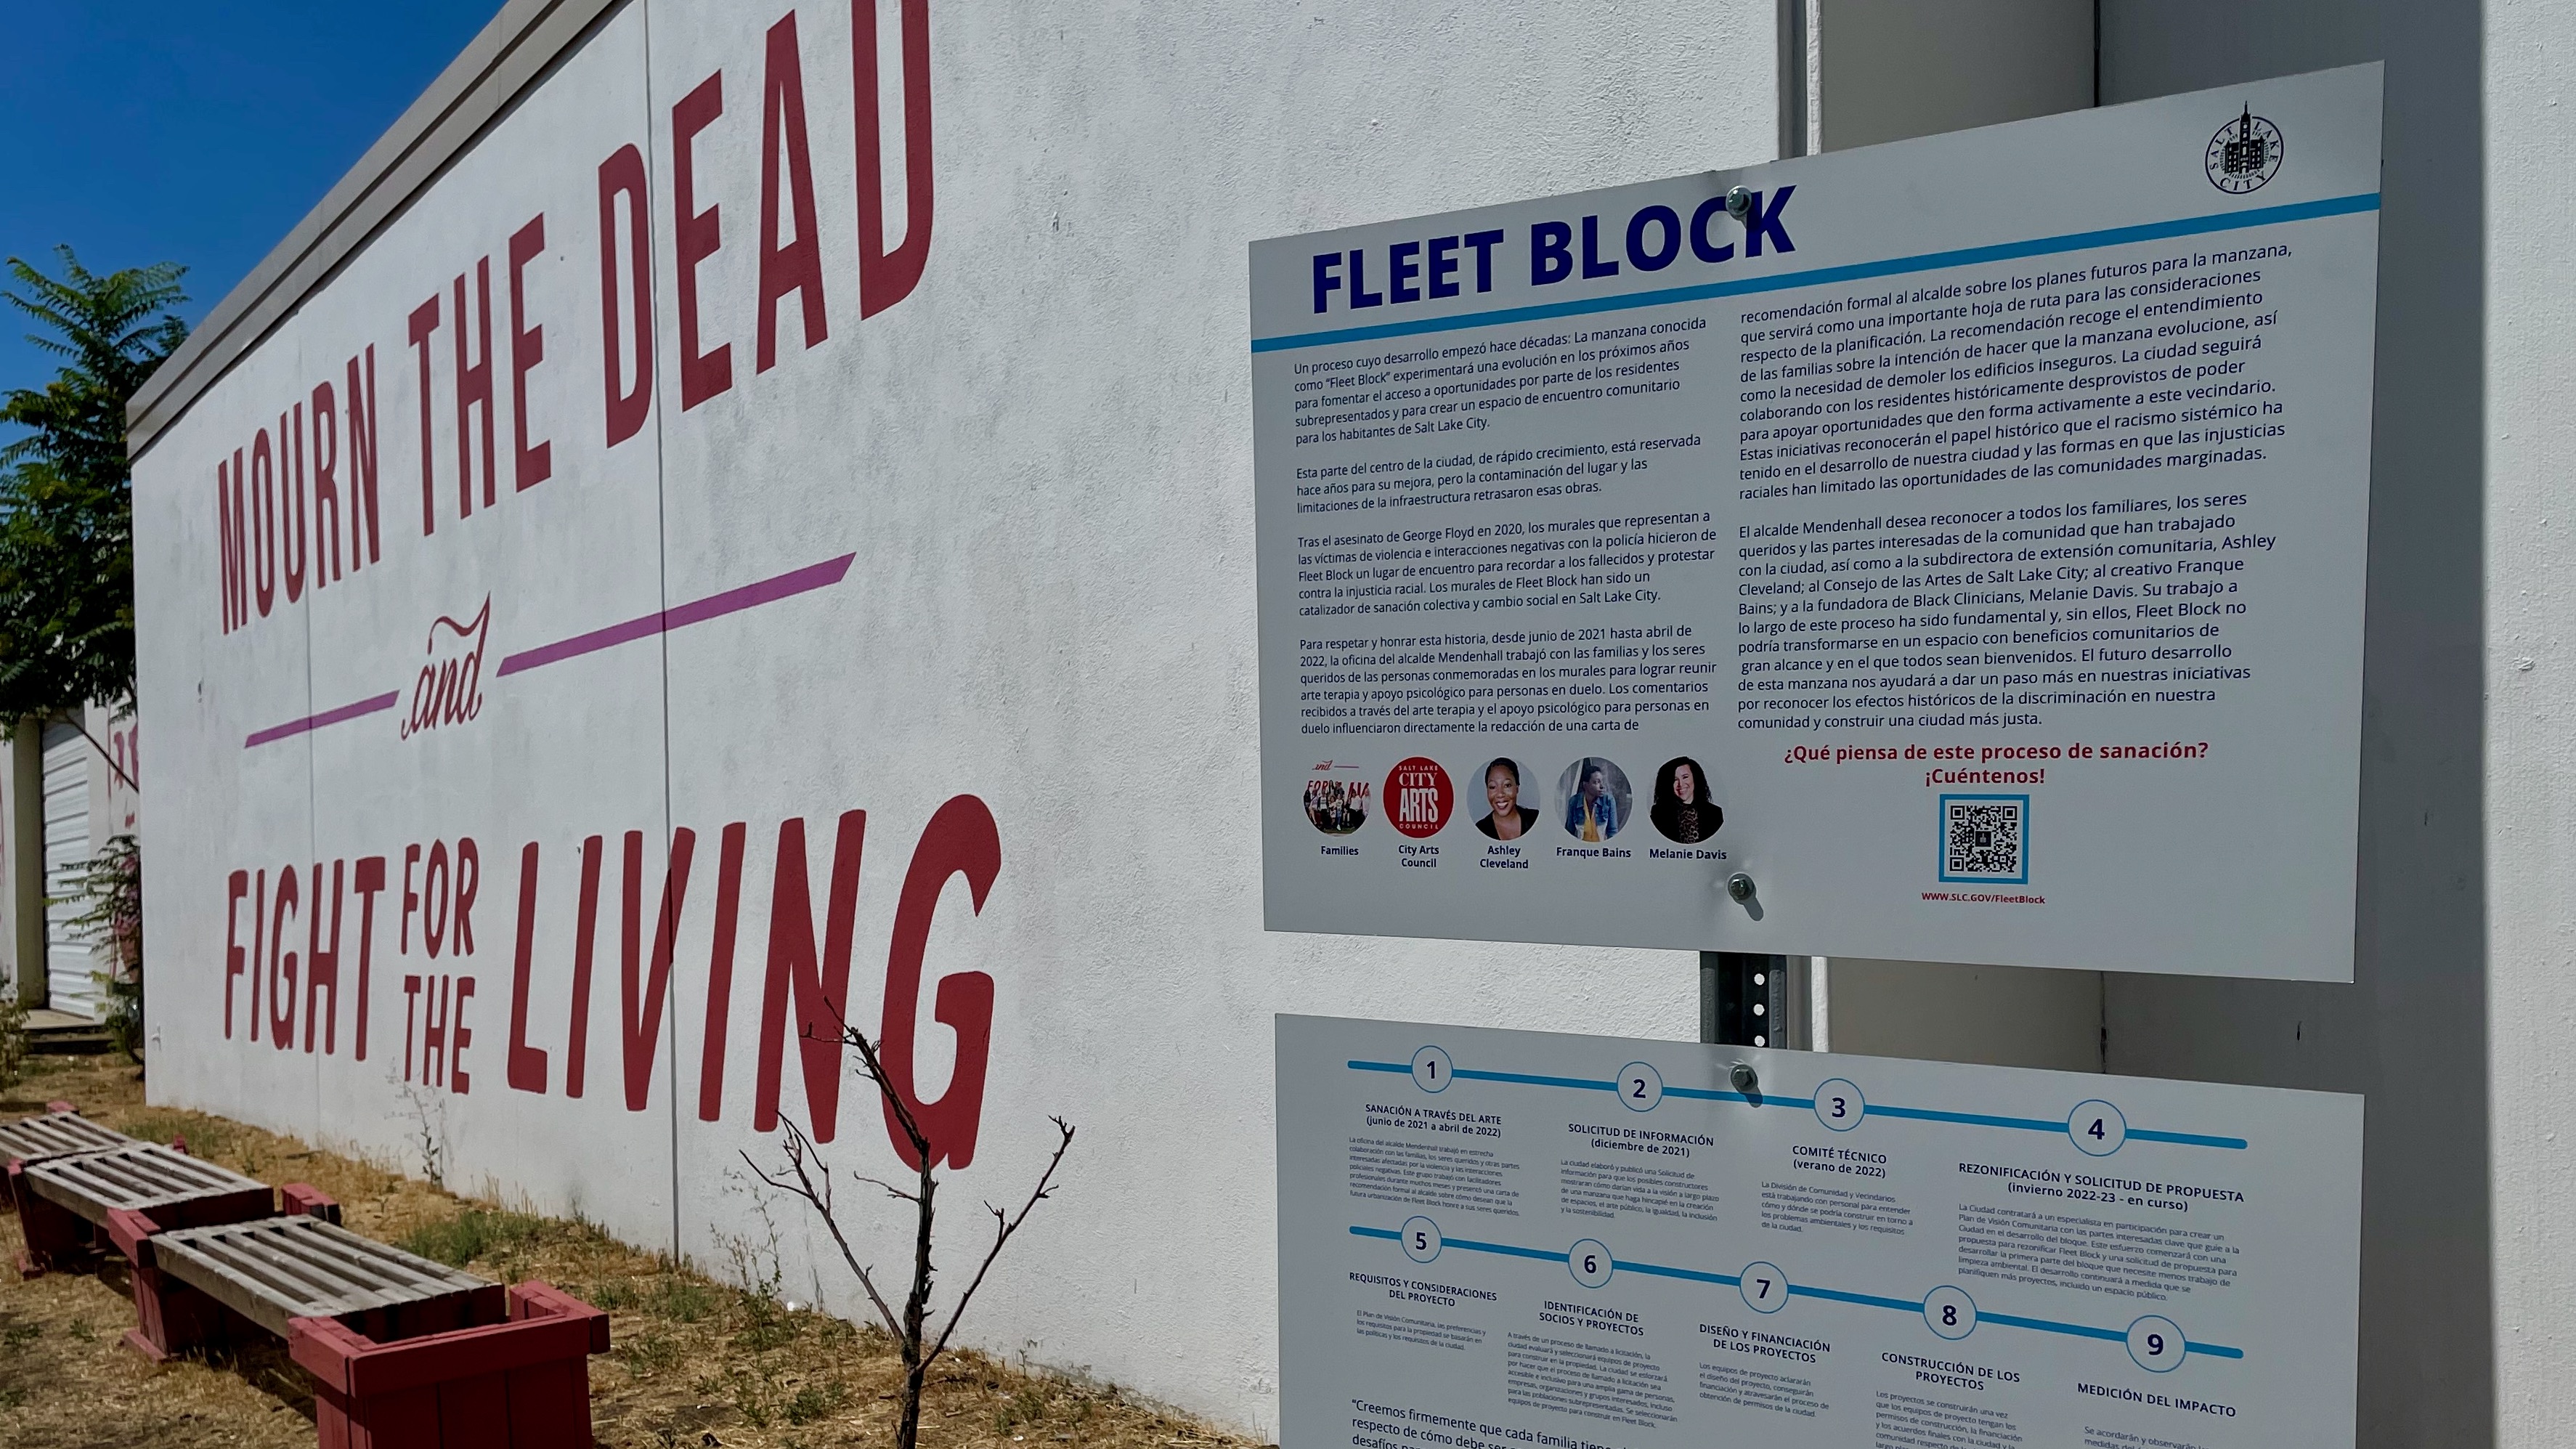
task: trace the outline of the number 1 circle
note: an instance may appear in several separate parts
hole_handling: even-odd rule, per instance
[[[1439,1093],[1447,1088],[1454,1076],[1454,1068],[1448,1053],[1438,1046],[1426,1045],[1413,1054],[1411,1061],[1411,1074],[1418,1088],[1428,1093]]]

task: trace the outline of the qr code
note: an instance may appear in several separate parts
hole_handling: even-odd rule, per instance
[[[2027,878],[2025,848],[2027,800],[2021,797],[1964,799],[1952,797],[1943,799],[1943,874],[1945,878],[2017,882]]]

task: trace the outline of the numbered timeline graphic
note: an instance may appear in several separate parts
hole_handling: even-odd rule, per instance
[[[2380,68],[2371,65],[1761,166],[1254,243],[1251,262],[1266,908],[1272,929],[1927,959],[2088,969],[2350,980],[2380,158]],[[1310,787],[1359,797],[1417,756],[1445,769],[1456,803],[1437,833],[1415,834],[1374,807],[1312,818]],[[1633,783],[1632,819],[1599,841],[1571,831],[1561,772],[1597,756]],[[1647,818],[1663,765],[1691,759],[1723,827],[1677,841]],[[1512,760],[1534,826],[1514,841],[1486,833],[1488,762]],[[1724,892],[1739,871],[1757,883],[1749,903]]]
[[[1283,1449],[1691,1445],[1999,1445],[2348,1446],[2353,1442],[2362,1113],[2360,1097],[2222,1085],[1386,1022],[1281,1016],[1278,1043]],[[1750,1093],[1730,1083],[1739,1061],[1759,1076]]]

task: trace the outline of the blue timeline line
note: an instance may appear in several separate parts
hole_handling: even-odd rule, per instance
[[[1975,1317],[1980,1325],[1988,1323],[2126,1344],[2127,1334],[2123,1331],[2001,1313],[1989,1313],[1979,1309]],[[1786,1290],[1790,1296],[1901,1311],[1919,1315],[1925,1311],[1924,1301],[1848,1292],[1791,1283]],[[1614,1270],[1741,1288],[1741,1276],[1615,1259],[1611,1262]],[[1442,1247],[1560,1263],[1569,1262],[1569,1253],[1443,1237]],[[2215,1357],[2242,1360],[2243,1349],[2186,1340],[2185,1351]],[[1401,1242],[1400,1231],[1351,1225],[1348,1232],[1355,1237]]]
[[[2066,1122],[1882,1105],[1868,1102],[1862,1115],[1963,1124],[2064,1135],[2068,1131]],[[1617,1082],[1609,1081],[1454,1068],[1454,1078],[1616,1092]],[[1729,1091],[1666,1086],[1663,1095],[1689,1099],[1814,1108],[1813,1098],[1765,1095],[1758,1101],[1746,1094]],[[2247,1138],[2130,1128],[2125,1134],[2129,1139],[2236,1150],[2249,1148]],[[1352,1060],[1345,1063],[1350,1070],[1412,1075],[1411,1064]]]
[[[1250,351],[1260,353],[1675,304],[2184,237],[2379,210],[2381,197],[2376,192],[2313,201],[1867,262],[1821,267],[1751,278],[1401,322],[1253,339]]]

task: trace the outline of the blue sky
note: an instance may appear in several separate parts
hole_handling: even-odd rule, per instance
[[[187,316],[193,324],[268,252],[497,11],[500,0],[403,0],[361,6],[330,0],[54,0],[11,7],[9,42],[0,61],[0,256],[23,256],[53,272],[53,245],[68,241],[93,271],[173,259],[189,266]],[[42,385],[54,364],[20,339],[28,329],[16,308],[0,308],[0,389]]]

